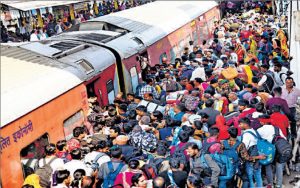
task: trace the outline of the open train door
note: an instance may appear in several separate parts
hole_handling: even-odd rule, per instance
[[[146,76],[148,71],[148,69],[150,66],[150,60],[148,54],[148,53],[149,52],[145,51],[143,52],[138,56],[137,57],[137,61],[139,61],[141,69],[142,79],[144,81],[146,80]]]

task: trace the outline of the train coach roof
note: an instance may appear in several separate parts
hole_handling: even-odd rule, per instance
[[[40,55],[34,52],[21,48],[17,46],[1,45],[1,127],[28,113],[78,85],[83,82],[78,76],[78,70],[71,66],[63,64],[49,58]]]
[[[196,18],[200,15],[208,11],[214,7],[218,5],[215,1],[158,1],[146,4],[141,6],[96,18],[84,24],[92,24],[95,22],[103,22],[111,24],[127,30],[133,34],[142,41],[145,46],[149,46]],[[125,48],[132,48],[127,44],[122,43],[128,43],[128,40],[125,35],[111,41],[105,44],[116,49],[124,53]],[[125,57],[129,55],[128,53]]]

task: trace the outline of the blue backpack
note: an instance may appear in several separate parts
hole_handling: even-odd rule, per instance
[[[242,100],[244,95],[245,94],[249,91],[243,90],[239,92],[238,92],[237,96],[239,100]]]
[[[107,164],[109,169],[109,172],[107,176],[104,180],[103,185],[102,183],[102,188],[109,188],[113,186],[114,184],[114,182],[117,176],[120,172],[124,165],[124,163],[120,162],[116,170],[114,170],[113,165],[111,161],[110,160]]]
[[[266,140],[261,137],[257,130],[255,130],[256,135],[253,132],[247,131],[242,134],[242,139],[243,141],[243,136],[245,133],[249,133],[250,134],[255,138],[257,139],[257,149],[259,154],[262,155],[262,154],[266,156],[266,158],[262,160],[259,160],[259,163],[263,165],[267,165],[272,163],[275,157],[275,152],[276,150],[274,145],[270,143]]]
[[[101,153],[97,154],[97,155],[93,161],[92,162],[91,167],[95,172],[98,168],[99,170],[99,163],[97,161],[102,157],[106,155],[105,153]]]
[[[233,163],[228,156],[221,154],[216,153],[214,154],[210,154],[209,152],[209,148],[213,145],[217,143],[218,142],[213,142],[209,143],[205,140],[204,140],[202,148],[202,154],[200,158],[201,163],[208,168],[209,168],[205,160],[204,156],[205,154],[209,154],[212,158],[218,165],[220,167],[220,171],[219,180],[227,180],[231,179],[234,175],[235,173],[235,169],[233,165]]]
[[[217,153],[213,154],[209,154],[212,158],[218,165],[220,168],[219,180],[228,180],[232,178],[235,174],[235,169],[232,162],[228,156],[222,154],[218,154]],[[204,155],[201,155],[200,159],[201,163],[205,165],[206,168],[209,168],[204,157]]]
[[[224,149],[223,154],[227,156],[231,159],[234,164],[238,162],[239,160],[239,156],[237,151],[237,147],[242,143],[240,141],[236,140],[236,143],[232,146],[229,145],[228,140],[226,140],[222,143],[224,144]]]
[[[239,159],[239,155],[237,151],[238,146],[242,143],[238,140],[236,140],[236,143],[232,146],[229,145],[228,140],[226,140],[223,142],[224,148],[223,154],[227,156],[228,156],[232,163],[233,164],[234,172],[236,172],[240,171],[241,165],[242,165],[240,160]]]

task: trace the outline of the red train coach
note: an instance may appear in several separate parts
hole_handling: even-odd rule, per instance
[[[183,51],[184,47],[188,46],[189,41],[194,41],[194,45],[198,45],[204,40],[212,39],[211,29],[215,20],[220,19],[220,11],[217,3],[213,1],[159,1],[100,17],[84,23],[80,24],[78,30],[92,33],[102,31],[109,31],[115,34],[116,37],[102,41],[78,34],[78,32],[63,33],[60,37],[71,37],[75,40],[82,40],[89,42],[96,43],[111,50],[115,54],[116,58],[117,73],[122,82],[119,83],[120,89],[123,93],[134,92],[137,85],[141,80],[141,64],[144,58],[139,57],[145,57],[148,59],[147,63],[151,66],[161,63],[162,57],[167,57],[168,61],[174,62],[176,57],[180,57],[181,52]]]

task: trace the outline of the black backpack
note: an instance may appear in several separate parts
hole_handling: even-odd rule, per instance
[[[150,159],[149,160],[149,165],[153,167],[153,169],[154,167],[157,174],[158,174],[162,166],[162,163],[167,160],[164,158],[152,158]]]
[[[34,173],[34,170],[31,166],[31,164],[34,160],[34,158],[30,158],[32,159],[27,159],[29,160],[25,163],[27,164],[23,164],[22,162],[23,175],[25,178],[30,175]]]
[[[275,131],[275,135],[273,141],[271,142],[275,145],[276,149],[277,157],[276,157],[278,162],[280,163],[284,163],[288,161],[293,157],[292,150],[293,150],[292,146],[287,140],[280,136],[279,132],[279,128],[274,126]]]
[[[274,79],[274,75],[270,72],[269,72],[265,73],[265,74],[267,78],[267,79],[263,85],[263,86],[265,90],[266,91],[270,93],[272,93],[275,83]]]
[[[179,145],[177,145],[175,146],[175,150],[174,152],[171,156],[171,158],[175,158],[179,160],[180,162],[180,164],[185,164],[185,167],[188,162],[187,159],[184,154],[184,150],[186,149],[186,145],[180,148],[179,149]]]

